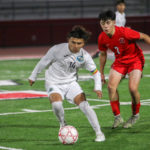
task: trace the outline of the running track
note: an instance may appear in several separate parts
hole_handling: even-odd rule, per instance
[[[33,46],[31,47],[15,47],[7,48],[9,47],[4,48],[0,48],[0,60],[11,60],[22,59],[26,59],[41,58],[48,50],[51,46]],[[142,42],[138,42],[138,45],[142,48],[144,53],[146,54],[150,54],[150,45],[146,44]],[[85,46],[85,49],[92,55],[97,49],[97,45],[95,44],[87,44],[87,46]]]

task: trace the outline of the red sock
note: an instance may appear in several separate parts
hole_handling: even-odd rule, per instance
[[[111,106],[112,110],[112,111],[114,114],[116,116],[120,114],[120,104],[118,100],[116,101],[110,101]]]
[[[140,103],[136,104],[133,104],[132,102],[132,111],[133,115],[137,115],[139,112],[139,111],[141,104]]]

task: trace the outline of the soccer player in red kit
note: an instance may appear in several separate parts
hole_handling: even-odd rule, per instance
[[[128,28],[115,26],[115,13],[109,10],[99,14],[99,17],[100,25],[103,31],[99,36],[98,39],[98,45],[100,52],[100,69],[102,81],[105,82],[104,69],[107,57],[107,49],[109,49],[114,52],[115,56],[115,60],[112,65],[111,68],[109,75],[108,88],[109,95],[111,107],[115,118],[114,121],[112,128],[116,128],[117,127],[121,124],[123,124],[123,119],[120,114],[120,110],[119,95],[117,88],[122,78],[127,74],[129,75],[129,90],[131,95],[132,101],[132,115],[129,119],[123,126],[124,128],[128,128],[135,124],[138,119],[139,119],[140,99],[140,94],[138,90],[138,88],[142,74],[142,72],[144,65],[145,61],[143,53],[140,47],[136,44],[135,40],[142,39],[146,42],[150,44],[150,37],[147,35]]]

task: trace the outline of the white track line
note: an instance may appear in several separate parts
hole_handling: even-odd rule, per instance
[[[21,150],[23,149],[19,149],[7,147],[0,146],[0,149],[5,150]]]

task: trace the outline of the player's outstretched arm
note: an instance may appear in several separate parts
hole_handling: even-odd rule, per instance
[[[43,72],[41,71],[43,70],[54,60],[53,51],[54,47],[53,47],[49,49],[46,55],[41,58],[41,59],[37,64],[33,70],[29,78],[28,77],[29,83],[31,86],[32,86],[36,80],[39,73]]]
[[[91,56],[86,52],[85,58],[85,62],[84,66],[86,69],[87,70],[91,72],[93,76],[94,82],[94,92],[96,92],[96,93],[99,99],[100,98],[102,97],[102,89],[101,76],[99,71],[97,70],[96,65],[93,60]]]
[[[99,57],[100,67],[101,79],[103,84],[107,83],[106,82],[104,74],[104,68],[106,63],[107,57],[107,52],[105,51],[101,51]]]
[[[97,94],[98,98],[102,98],[102,88],[101,77],[99,72],[96,68],[95,71],[93,73],[94,82],[95,86],[94,88],[94,92]]]
[[[146,34],[142,33],[140,33],[140,39],[144,40],[146,43],[150,44],[150,36]]]

